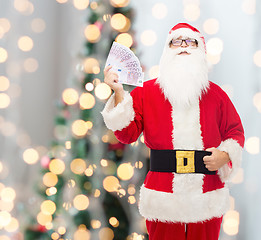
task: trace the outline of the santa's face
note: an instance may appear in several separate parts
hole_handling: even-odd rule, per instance
[[[184,38],[181,36],[175,39],[172,39],[170,43],[169,42],[169,47],[173,49],[176,49],[181,48],[181,51],[177,54],[182,56],[191,55],[191,53],[185,49],[191,47],[189,48],[196,49],[198,47],[198,43],[196,39],[188,38]]]
[[[164,49],[163,55],[162,55],[159,68],[160,69],[159,76],[157,81],[160,85],[165,95],[173,104],[177,104],[190,105],[198,101],[203,91],[207,89],[208,83],[208,71],[207,64],[205,56],[205,51],[198,47],[198,41],[194,39],[189,36],[178,36],[180,37],[173,38]]]

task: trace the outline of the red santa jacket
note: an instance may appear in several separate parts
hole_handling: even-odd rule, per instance
[[[137,87],[131,93],[125,92],[124,100],[114,108],[114,96],[109,99],[102,113],[105,123],[109,129],[115,130],[115,135],[122,143],[131,143],[137,140],[137,139],[143,131],[146,146],[150,148],[159,150],[166,149],[203,150],[212,147],[219,147],[219,149],[228,153],[231,160],[230,164],[226,165],[219,169],[216,175],[194,174],[180,174],[168,172],[155,172],[149,171],[141,188],[139,209],[141,214],[148,220],[152,220],[176,222],[196,222],[222,216],[229,209],[229,192],[226,182],[240,166],[241,160],[242,149],[244,142],[244,134],[241,121],[232,103],[224,91],[214,83],[210,82],[208,90],[202,95],[200,100],[189,107],[179,107],[172,105],[165,97],[155,79],[145,82],[143,87]]]

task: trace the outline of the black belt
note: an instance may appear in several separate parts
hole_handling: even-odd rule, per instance
[[[205,166],[203,161],[203,157],[206,156],[211,155],[211,152],[206,151],[190,150],[157,150],[151,149],[150,162],[150,171],[163,172],[189,173],[200,173],[214,175],[216,174],[216,171],[209,171]]]

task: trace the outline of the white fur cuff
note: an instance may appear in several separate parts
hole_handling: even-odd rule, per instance
[[[226,164],[218,170],[218,174],[219,174],[221,180],[224,182],[228,180],[232,180],[232,179],[235,175],[237,171],[240,167],[241,166],[242,154],[242,148],[236,140],[232,139],[228,139],[226,140],[220,144],[219,149],[221,151],[227,152],[229,156],[231,161],[232,161],[232,168],[229,167],[228,164]]]
[[[135,114],[133,107],[133,100],[129,92],[125,91],[124,92],[124,98],[122,102],[120,103],[115,107],[115,98],[114,94],[110,97],[101,113],[104,119],[105,124],[107,128],[113,130],[111,131],[121,130],[126,127],[130,124],[130,122],[134,120]]]

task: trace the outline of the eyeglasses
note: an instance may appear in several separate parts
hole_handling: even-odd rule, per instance
[[[196,39],[192,39],[188,38],[189,39],[171,39],[173,40],[169,43],[173,45],[173,46],[177,46],[178,47],[182,45],[183,41],[187,44],[185,45],[192,47],[192,48],[196,48],[198,45],[198,41]]]

